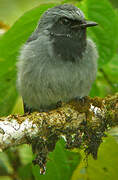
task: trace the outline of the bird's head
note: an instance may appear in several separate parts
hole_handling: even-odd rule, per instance
[[[70,4],[62,4],[64,5],[60,5],[53,8],[48,9],[43,15],[40,20],[39,25],[38,27],[40,31],[44,30],[48,30],[52,35],[60,37],[68,37],[68,38],[73,36],[73,34],[75,38],[77,36],[80,34],[81,37],[81,34],[85,34],[86,30],[87,27],[96,26],[97,24],[96,22],[88,21],[86,21],[83,13],[80,9]]]
[[[76,61],[74,60],[78,58],[76,57],[82,58],[83,52],[85,51],[86,45],[86,28],[88,27],[95,26],[98,24],[95,22],[87,21],[84,16],[83,12],[78,8],[70,4],[63,4],[47,10],[42,16],[39,22],[39,24],[36,31],[40,34],[40,33],[44,32],[48,34],[46,35],[49,35],[50,39],[52,42],[54,52],[56,56],[61,56],[61,59],[69,59],[72,61]]]

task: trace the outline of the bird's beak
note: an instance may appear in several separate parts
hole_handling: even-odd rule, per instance
[[[79,27],[85,28],[94,26],[98,25],[98,23],[91,21],[85,21],[80,24],[73,25],[71,28],[81,28]]]
[[[98,25],[98,23],[90,21],[86,21],[79,26],[83,27],[87,28],[85,27],[90,27]]]

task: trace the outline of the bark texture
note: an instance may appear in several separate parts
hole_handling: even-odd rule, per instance
[[[35,112],[31,114],[19,115],[11,115],[7,117],[0,117],[0,150],[2,151],[8,148],[21,144],[27,143],[32,145],[32,151],[36,154],[36,158],[33,162],[40,165],[41,173],[44,173],[47,160],[47,156],[50,151],[53,151],[56,143],[60,137],[64,138],[66,142],[66,149],[78,148],[82,148],[88,154],[92,154],[94,158],[97,158],[97,154],[98,148],[102,141],[102,137],[106,137],[105,132],[111,128],[118,125],[118,94],[114,94],[116,95],[106,97],[104,99],[96,97],[94,98],[87,97],[83,100],[77,101],[72,101],[67,104],[62,104],[62,107],[49,112],[45,112],[39,113],[40,112]]]

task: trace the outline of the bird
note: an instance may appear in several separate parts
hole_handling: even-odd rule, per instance
[[[97,70],[97,66],[98,52],[95,43],[89,38],[87,38],[87,28],[99,25],[95,22],[86,20],[83,12],[77,7],[71,4],[61,4],[47,10],[41,17],[36,28],[24,45],[21,47],[18,58],[17,67],[17,85],[19,93],[22,96],[24,104],[24,109],[25,113],[35,111],[42,112],[42,111],[46,112],[53,109],[57,107],[58,102],[62,102],[67,103],[76,98],[82,98],[88,95],[92,86],[92,85],[96,78]]]

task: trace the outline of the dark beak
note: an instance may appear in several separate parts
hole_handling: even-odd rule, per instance
[[[85,27],[90,27],[98,25],[98,23],[90,21],[86,21],[79,26],[83,27],[87,28]]]
[[[85,28],[94,26],[98,25],[98,23],[90,21],[86,21],[82,22],[80,25],[80,23],[72,26],[71,28],[81,28],[79,27]]]

